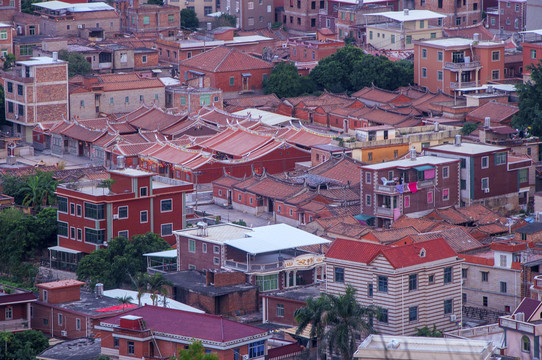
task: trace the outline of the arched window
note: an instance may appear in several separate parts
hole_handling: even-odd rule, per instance
[[[522,351],[530,353],[530,340],[527,336],[523,336],[521,340],[522,346]]]

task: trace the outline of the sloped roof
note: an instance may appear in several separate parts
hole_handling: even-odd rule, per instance
[[[237,129],[226,133],[226,131],[201,143],[200,146],[209,151],[215,151],[230,155],[239,157],[247,155],[248,153],[261,147],[273,140],[272,137],[255,134],[239,129]]]
[[[444,238],[449,245],[457,252],[462,252],[481,247],[484,245],[470,235],[464,228],[460,227],[455,227],[450,229],[426,233],[416,234],[410,236],[416,241],[422,241],[430,239],[439,238]]]
[[[359,163],[355,160],[347,156],[343,156],[339,159],[331,158],[325,162],[318,165],[308,170],[309,173],[319,175],[328,178],[337,180],[345,184],[349,182],[353,186],[360,183],[360,167],[361,163]]]
[[[226,72],[241,71],[246,72],[255,69],[270,69],[274,66],[271,64],[232,47],[219,46],[203,53],[196,55],[189,59],[180,62],[180,65],[194,68],[210,72]]]
[[[413,226],[407,226],[409,227],[391,229],[378,231],[374,230],[365,235],[364,238],[368,239],[375,240],[382,244],[388,244],[394,242],[403,238],[406,236],[411,235],[418,234],[418,232]]]
[[[478,107],[467,114],[467,117],[473,120],[480,122],[484,122],[485,117],[490,117],[490,121],[494,123],[502,123],[503,121],[510,120],[512,116],[518,112],[519,108],[513,105],[500,103],[494,101],[490,101]]]
[[[179,114],[175,115],[166,113],[160,109],[156,108],[151,108],[135,117],[129,121],[130,125],[140,129],[149,130],[158,130],[162,131],[186,119],[188,114]],[[135,111],[139,113],[139,109]]]

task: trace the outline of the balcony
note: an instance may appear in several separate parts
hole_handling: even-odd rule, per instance
[[[0,321],[0,331],[6,331],[10,332],[28,330],[29,328],[29,321],[25,319],[17,319],[13,320],[10,320]]]
[[[478,86],[478,82],[474,81],[469,81],[471,82],[450,82],[450,88],[455,89],[467,88],[472,87],[476,87]]]
[[[377,207],[376,210],[376,215],[379,216],[393,217],[393,208],[381,207]]]
[[[323,265],[324,256],[320,254],[305,254],[294,257],[289,257],[289,255],[284,253],[278,254],[263,255],[262,257],[250,260],[249,264],[232,260],[226,260],[225,267],[248,273],[254,273],[252,272],[263,273],[282,269],[293,270],[309,270],[319,265]],[[276,262],[271,260],[276,259]]]
[[[224,265],[229,268],[249,273],[254,272],[262,272],[273,271],[282,268],[282,262],[278,262],[265,264],[249,264],[238,262],[231,260],[227,260]]]
[[[452,71],[467,71],[474,70],[482,67],[480,61],[471,61],[469,62],[445,62],[444,67],[444,69]]]
[[[523,313],[518,313],[518,314],[506,316],[501,316],[499,319],[499,326],[502,328],[514,330],[521,332],[530,334],[534,335],[537,326],[539,326],[538,324],[534,324],[527,322],[525,322]]]
[[[388,195],[391,195],[400,194],[399,190],[398,192],[397,185],[385,185],[377,184],[375,188],[375,191],[379,193],[384,193]],[[430,179],[426,180],[422,180],[417,182],[417,189],[421,189],[434,186],[435,184],[434,179]],[[404,188],[402,193],[410,193],[410,190],[407,183],[400,185]]]

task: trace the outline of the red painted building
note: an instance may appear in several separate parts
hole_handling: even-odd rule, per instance
[[[168,358],[177,354],[180,349],[184,349],[195,341],[200,341],[207,352],[216,354],[220,360],[234,360],[247,359],[262,360],[267,357],[267,341],[271,336],[267,331],[251,326],[224,319],[220,316],[195,313],[152,306],[145,307],[127,311],[122,314],[103,321],[96,327],[100,334],[101,339],[102,355],[129,360],[134,359],[145,359]]]
[[[527,0],[498,0],[498,6],[496,7],[488,8],[486,12],[487,16],[486,23],[489,29],[500,31],[511,32],[515,33],[526,30],[526,22]]]
[[[32,329],[31,324],[31,305],[37,301],[36,297],[31,291],[15,288],[4,284],[0,284],[0,329],[3,331],[17,332]]]
[[[171,244],[175,242],[173,231],[183,228],[184,207],[183,194],[193,190],[193,185],[182,181],[155,176],[156,174],[133,169],[108,170],[112,182],[111,189],[99,187],[97,182],[89,182],[61,185],[57,188],[59,229],[58,236],[58,246],[51,248],[51,257],[56,259],[55,267],[72,268],[76,263],[80,253],[89,253],[103,246],[112,238],[119,236],[129,238],[135,235],[151,232],[158,234]]]

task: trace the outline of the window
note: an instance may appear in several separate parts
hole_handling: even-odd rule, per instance
[[[249,354],[248,354],[250,359],[253,358],[263,356],[265,351],[265,340],[260,340],[249,344]]]
[[[148,211],[144,210],[146,211],[141,211],[140,214],[140,223],[147,223],[148,221]]]
[[[373,38],[373,31],[369,31],[369,39],[372,40]]]
[[[374,153],[370,152],[368,154],[368,161],[372,161],[373,159],[373,154]]]
[[[13,83],[11,82],[7,82],[7,89],[8,93],[13,93]]]
[[[453,313],[453,299],[446,299],[448,300],[444,300],[444,314],[449,314]]]
[[[234,86],[235,84],[235,79],[233,76],[229,78],[229,84],[230,86]]]
[[[143,24],[146,25],[150,24],[150,16],[143,16]]]
[[[383,323],[388,323],[388,310],[386,309],[380,309],[380,313],[378,317],[378,321],[382,322]]]
[[[147,55],[142,55],[142,63],[147,63]]]
[[[281,213],[282,207],[283,206],[279,205],[277,207],[277,213]]]
[[[110,97],[110,105],[113,105],[114,103],[114,98],[112,97]]]
[[[344,268],[339,267],[335,267],[334,270],[335,270],[335,274],[334,278],[335,282],[345,283],[344,282]]]
[[[43,290],[43,300],[44,302],[48,302],[48,292],[47,290]]]
[[[82,229],[79,229],[78,227],[77,232],[77,239],[78,241],[82,241]]]
[[[521,339],[521,350],[522,352],[526,352],[530,353],[530,340],[525,334]]]
[[[254,8],[254,2],[250,1],[249,3],[248,1],[248,10],[253,10]]]
[[[127,344],[127,353],[130,355],[134,355],[135,353],[135,346],[133,341],[128,341]]]
[[[495,165],[501,165],[506,164],[506,160],[507,156],[505,152],[503,152],[495,154]]]
[[[483,296],[482,303],[483,306],[486,307],[488,306],[488,298],[487,296]]]
[[[396,40],[395,35],[392,34],[391,37],[391,43],[394,44],[395,44]]]
[[[452,267],[446,267],[444,270],[444,284],[447,284],[452,282]]]
[[[168,23],[173,23],[175,19],[174,18],[174,14],[168,14]]]
[[[507,293],[507,283],[502,281],[500,283],[500,292],[503,293]]]
[[[141,187],[140,190],[140,197],[144,197],[147,196],[148,192],[148,187]]]
[[[5,319],[7,320],[11,320],[13,316],[13,308],[11,306],[7,306],[5,310]]]
[[[500,51],[493,51],[492,54],[492,61],[499,61],[500,59]]]
[[[411,35],[407,35],[406,38],[406,44],[411,44],[412,42],[412,37]]]
[[[500,267],[507,267],[507,259],[506,255],[500,255]]]
[[[417,284],[418,280],[417,278],[417,274],[412,274],[410,275],[409,276],[409,291],[412,291],[417,289]]]
[[[58,321],[58,325],[61,326],[63,325],[63,314],[61,313],[59,313],[57,317]]]
[[[448,201],[449,199],[449,188],[448,190],[447,188],[442,190],[442,200],[444,201]]]
[[[485,157],[482,157],[481,162],[481,166],[484,170],[484,168],[488,168],[489,166],[489,160],[488,156],[483,156]]]
[[[65,222],[60,222],[59,220],[57,227],[58,235],[60,236],[67,237],[68,235],[68,224]]]
[[[218,265],[216,266],[220,265],[220,261],[218,257],[214,257],[213,260],[214,265]]]
[[[264,291],[277,290],[278,288],[278,274],[273,274],[275,275],[257,276],[256,277],[256,285],[259,287],[260,291]]]
[[[105,218],[104,211],[104,204],[94,204],[85,202],[84,204],[85,208],[85,217],[91,219],[100,220]]]
[[[129,96],[126,96],[125,99],[125,103],[129,103]]]
[[[434,32],[430,33],[430,37],[431,39],[435,39],[436,38],[436,34],[437,33]]]
[[[405,208],[409,208],[410,206],[410,195],[406,195],[405,197],[404,195],[404,206]]]
[[[425,58],[423,59],[427,58],[427,49],[423,48],[422,51],[422,58]]]
[[[496,80],[500,79],[500,71],[498,70],[493,70],[492,73],[492,80]]]
[[[196,241],[193,239],[189,239],[188,243],[189,247],[189,252],[194,253],[196,252]]]
[[[210,105],[210,96],[212,96],[208,94],[206,95],[200,95],[200,105],[202,106],[206,105]]]
[[[21,45],[20,48],[20,55],[23,56],[31,56],[33,55],[33,51],[34,45]]]
[[[423,78],[427,78],[427,68],[422,68],[422,76]]]
[[[437,54],[437,60],[439,61],[443,61],[443,53],[442,51],[438,51]]]
[[[372,200],[372,196],[368,194],[366,196],[366,206],[371,206]]]
[[[519,181],[519,183],[524,183],[528,181],[528,169],[520,169],[518,173]]]
[[[48,324],[48,319],[43,319],[43,323],[46,327]]]
[[[457,17],[455,22],[456,26],[460,26],[461,24],[461,17]]]
[[[442,168],[442,177],[445,178],[449,178],[449,168],[450,167],[446,166]]]
[[[76,233],[75,231],[75,227],[71,227],[70,230],[70,238],[75,240]]]
[[[105,230],[99,230],[95,229],[85,228],[85,242],[87,243],[102,244],[105,240]]]
[[[418,317],[418,307],[416,306],[409,308],[409,321],[417,321]]]
[[[23,96],[23,86],[21,85],[17,85],[17,91],[18,95]]]
[[[466,279],[467,278],[468,270],[469,269],[462,269],[462,278]]]
[[[437,79],[438,81],[442,81],[443,79],[443,72],[440,70],[438,70],[437,73]]]
[[[530,51],[530,55],[531,59],[536,59],[537,57],[537,53],[536,49],[531,49]]]
[[[378,291],[381,292],[387,292],[388,290],[388,278],[385,276],[378,276]]]
[[[128,218],[128,206],[120,206],[118,209],[118,218],[120,219],[124,219]]]
[[[284,304],[277,304],[276,311],[277,317],[284,317]]]
[[[419,23],[419,27],[420,29],[424,29],[425,25],[425,21],[424,20],[420,20]]]
[[[7,31],[3,30],[5,31],[0,31],[0,39],[2,40],[6,40],[8,37]]]
[[[169,199],[165,200],[161,200],[161,212],[167,212],[172,211],[172,199]]]
[[[217,247],[216,244],[213,248],[213,252],[214,254],[218,254],[220,253],[220,249],[218,245]]]
[[[467,295],[468,294],[464,293],[462,295],[462,302],[463,304],[467,303]]]
[[[71,203],[70,204],[70,215],[75,215],[75,204]]]
[[[432,274],[433,275],[429,275],[428,278],[428,282],[429,284],[433,284],[434,282],[434,275]]]
[[[254,17],[249,17],[248,20],[248,24],[249,26],[254,25]]]
[[[398,158],[398,150],[394,150],[394,158]]]
[[[427,194],[427,203],[429,204],[433,203],[433,193],[432,191],[428,191]]]
[[[374,284],[370,283],[368,285],[368,297],[373,297],[373,285]]]
[[[486,178],[482,178],[481,180],[482,190],[489,189],[489,179],[487,176]]]
[[[481,274],[481,281],[484,282],[488,282],[488,278],[489,272],[485,271],[482,271]]]

